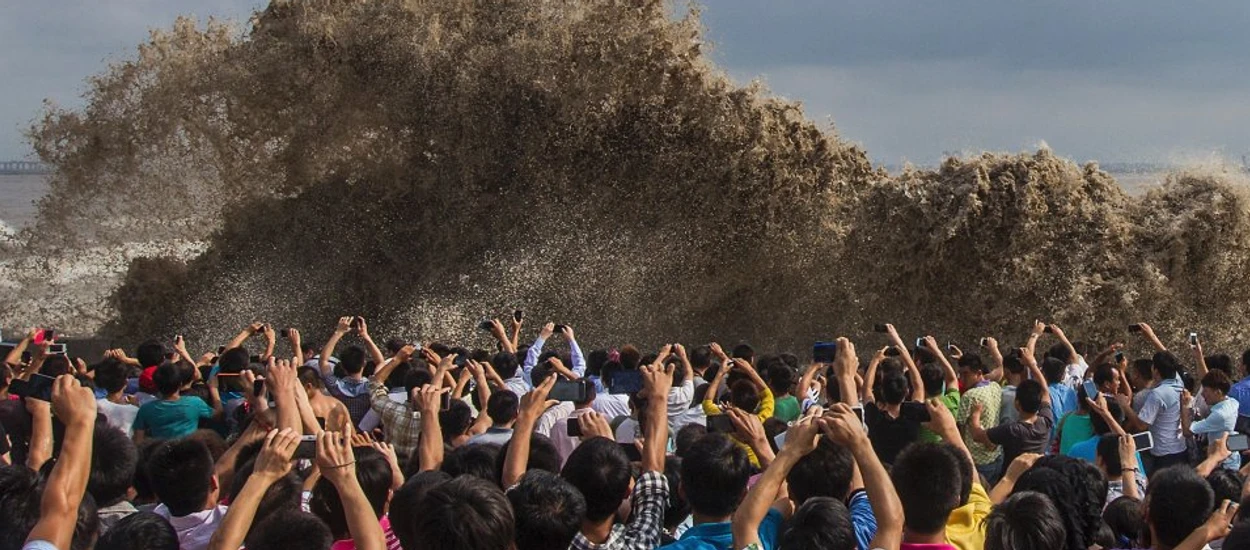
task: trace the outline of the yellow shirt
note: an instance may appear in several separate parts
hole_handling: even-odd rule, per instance
[[[773,416],[775,408],[775,400],[770,388],[764,388],[761,395],[761,399],[759,409],[756,416],[763,422]],[[760,467],[760,463],[758,458],[748,444],[742,442],[730,433],[730,436],[736,445],[745,450],[752,465],[756,467]],[[714,415],[723,414],[722,409],[710,399],[705,399],[702,403],[702,407],[704,414],[709,416]]]
[[[967,504],[957,508],[951,512],[946,527],[946,542],[960,550],[983,550],[986,535],[984,521],[991,511],[992,503],[986,491],[979,482],[973,482]]]

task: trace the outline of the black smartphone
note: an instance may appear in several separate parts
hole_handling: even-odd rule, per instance
[[[641,453],[635,444],[631,442],[627,443],[618,443],[628,458],[630,462],[640,462],[642,459]]]
[[[219,373],[216,375],[219,392],[243,393],[243,382],[239,373]]]
[[[1250,450],[1250,437],[1246,434],[1234,433],[1229,435],[1226,443],[1228,450],[1235,453],[1241,451]]]
[[[513,312],[513,319],[517,322],[523,321],[524,317],[524,312],[518,309]]]
[[[262,379],[256,379],[253,384],[253,394],[259,396],[263,396],[265,389],[265,381],[262,377]]]
[[[11,381],[10,388],[11,392],[15,395],[47,402],[51,402],[52,385],[56,378],[38,373],[34,373],[29,380],[15,379]]]
[[[361,327],[360,317],[356,316],[352,316],[350,323],[350,329],[353,331],[359,331]]]
[[[290,328],[281,328],[283,329],[279,329],[278,333],[279,337],[283,338],[284,339],[288,339],[290,334]]]
[[[581,403],[587,401],[587,388],[585,384],[580,381],[557,379],[549,394],[548,398],[556,401]]]
[[[480,330],[488,332],[492,331],[493,327],[492,319],[488,318],[485,318],[481,321],[480,321],[477,328]]]
[[[1140,324],[1132,324],[1128,326],[1128,332],[1132,333],[1141,332],[1142,328]]]
[[[262,360],[260,355],[252,355],[249,357],[249,361],[254,364],[261,364]]]
[[[566,327],[566,325],[560,324],[556,324],[553,329],[555,334],[563,334],[564,331]]]
[[[316,456],[316,442],[317,436],[313,435],[303,435],[292,457],[294,459],[314,459]]]
[[[578,417],[571,417],[567,419],[567,435],[571,437],[582,437],[583,433],[581,429]]]
[[[1046,325],[1043,330],[1043,333],[1049,334],[1053,334],[1053,326],[1051,325]]]
[[[852,408],[853,411],[856,415],[861,425],[865,424],[865,417],[864,408],[861,406],[857,406]]]
[[[1123,353],[1124,352],[1116,352],[1114,356],[1115,362],[1118,364],[1124,362],[1125,357]]]
[[[728,414],[720,414],[716,415],[711,415],[707,416],[707,428],[709,432],[726,433],[733,433],[735,430],[732,420]]]
[[[1196,347],[1198,344],[1198,332],[1189,332],[1188,337],[1189,345],[1192,347]]]
[[[218,346],[216,354],[219,355],[223,354],[226,350],[226,346]]]
[[[982,337],[979,342],[979,347],[984,348],[987,346],[987,339],[986,337]]]
[[[452,397],[450,392],[445,392],[441,394],[440,410],[445,411],[450,410],[451,406],[451,401]]]
[[[837,346],[836,342],[816,342],[813,347],[813,362],[822,364],[834,362],[836,356]]]
[[[873,331],[877,333],[888,333],[888,328],[886,324],[875,324],[873,327]]]
[[[636,370],[624,370],[613,373],[610,383],[609,393],[614,394],[632,394],[636,393],[642,389],[642,383],[641,372]]]
[[[931,419],[929,411],[927,407],[924,403],[915,401],[906,401],[900,404],[900,417],[906,418],[918,422],[929,422]],[[856,409],[862,412],[863,409]]]

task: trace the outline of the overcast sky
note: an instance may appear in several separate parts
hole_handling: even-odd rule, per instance
[[[1060,153],[1082,161],[1181,161],[1214,153],[1237,159],[1250,152],[1250,1],[1218,0],[1194,3],[1169,0],[1100,0],[1036,2],[974,1],[704,0],[704,19],[717,61],[739,82],[761,77],[777,95],[803,101],[810,119],[835,126],[841,136],[864,145],[876,162],[933,164],[946,152],[1021,151],[1045,142]],[[29,152],[19,133],[36,114],[43,98],[76,106],[84,77],[102,71],[107,61],[131,56],[150,28],[168,26],[179,13],[246,19],[258,0],[12,0],[0,22],[0,159],[21,158]]]

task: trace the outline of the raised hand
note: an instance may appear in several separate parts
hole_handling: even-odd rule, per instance
[[[713,355],[714,355],[724,363],[728,361],[729,359],[727,355],[719,344],[715,342],[709,343],[709,349]]]
[[[570,341],[574,341],[575,339],[574,331],[571,325],[565,324],[563,327],[562,334],[566,340]]]
[[[539,336],[544,340],[550,339],[554,332],[555,326],[554,322],[549,322],[544,324],[540,330]]]
[[[289,392],[295,390],[297,386],[297,371],[290,361],[285,359],[277,360],[270,358],[268,365],[268,374],[267,383],[270,390],[276,394],[280,392]]]
[[[642,393],[646,396],[654,396],[659,399],[667,399],[672,386],[674,370],[670,365],[667,369],[662,365],[649,365],[640,367],[643,389]]]
[[[369,338],[369,334],[368,329],[367,322],[365,318],[361,316],[356,316],[357,326],[357,333],[363,338]]]
[[[441,409],[441,404],[442,394],[449,390],[431,384],[427,384],[419,388],[413,389],[411,397],[416,404],[419,411],[424,415],[429,414],[437,416]]]
[[[540,384],[534,387],[531,391],[526,393],[520,400],[519,414],[527,414],[533,419],[537,419],[546,409],[548,405],[547,401],[547,397],[556,380],[556,377],[550,376]]]
[[[322,476],[332,483],[336,488],[347,484],[356,483],[355,459],[350,442],[343,433],[324,431],[317,435],[317,451],[316,462]]]
[[[339,318],[334,332],[342,336],[352,331],[352,316],[344,316]]]
[[[74,376],[68,374],[57,377],[52,386],[51,407],[57,419],[66,425],[89,426],[94,423],[97,413],[97,404],[91,389],[82,386]]]
[[[610,439],[615,439],[614,434],[608,421],[604,416],[592,410],[584,413],[577,417],[577,421],[582,433],[582,439],[587,439],[593,437],[602,437]]]
[[[271,429],[266,436],[265,441],[256,460],[253,475],[258,475],[272,482],[286,475],[291,469],[291,459],[301,439],[301,435],[290,428],[285,428],[280,431]]]
[[[1045,332],[1046,324],[1039,320],[1035,320],[1031,329],[1031,334],[1040,336]]]

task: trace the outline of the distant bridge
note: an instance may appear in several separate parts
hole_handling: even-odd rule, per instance
[[[46,174],[51,172],[51,168],[41,162],[25,161],[0,161],[0,175],[17,175]]]

